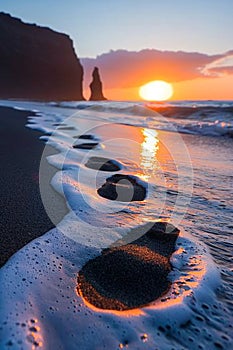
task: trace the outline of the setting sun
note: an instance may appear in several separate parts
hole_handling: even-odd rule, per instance
[[[139,92],[140,97],[144,100],[151,101],[164,101],[170,99],[173,94],[173,88],[171,84],[164,81],[158,80],[156,81],[152,81],[140,87]]]

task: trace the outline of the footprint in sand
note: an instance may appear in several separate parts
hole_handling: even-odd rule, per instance
[[[71,126],[60,126],[62,127],[57,127],[57,130],[62,130],[67,131],[65,130],[70,131],[76,130],[76,128]]]
[[[169,290],[171,283],[167,278],[168,274],[171,270],[170,258],[175,249],[176,240],[179,234],[179,230],[171,224],[164,222],[157,222],[153,224],[149,223],[150,227],[144,235],[128,244],[103,250],[101,255],[87,262],[85,266],[80,270],[77,281],[77,291],[85,300],[97,308],[122,311],[145,306],[151,303],[163,295]],[[136,236],[139,235],[140,228],[137,228]],[[145,232],[145,227],[141,227],[142,233]],[[133,229],[130,235],[134,234]]]
[[[90,140],[96,140],[98,139],[94,136],[96,135],[89,134],[86,134],[82,135],[74,136],[75,139],[79,139]]]
[[[97,142],[93,143],[85,143],[74,145],[73,146],[74,149],[83,149],[90,150],[95,148],[100,144]]]
[[[147,184],[135,176],[120,174],[116,174],[106,179],[106,182],[97,191],[100,196],[110,200],[115,200],[125,202],[138,201],[142,201],[146,198],[147,190]]]
[[[75,144],[74,143],[73,148],[78,149],[83,149],[90,150],[96,148],[99,144],[99,142],[84,142],[86,143],[81,143]],[[82,135],[74,136],[74,139],[84,140],[97,141],[98,141],[98,137],[97,139],[96,136],[92,134],[84,134]]]
[[[90,157],[85,165],[86,167],[97,170],[111,172],[119,171],[122,167],[120,163],[114,160],[102,157]]]

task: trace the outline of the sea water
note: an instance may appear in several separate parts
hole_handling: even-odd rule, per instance
[[[233,103],[228,101],[220,102],[216,101],[200,102],[191,101],[171,103],[162,107],[154,105],[146,106],[142,103],[124,102],[112,102],[94,103],[84,102],[42,103],[1,101],[1,105],[36,111],[37,115],[29,118],[27,127],[42,131],[44,143],[60,151],[46,160],[58,170],[52,181],[52,185],[66,200],[70,212],[54,229],[29,244],[14,255],[0,271],[1,285],[0,299],[1,319],[0,325],[1,339],[1,349],[123,349],[227,349],[233,346],[232,310],[233,281],[232,258],[232,224],[230,219],[233,213],[232,188],[232,142]],[[101,254],[102,249],[127,240],[131,229],[148,223],[161,220],[169,221],[181,229],[176,248],[171,260],[173,269],[169,276],[172,286],[169,292],[147,307],[124,312],[97,309],[86,303],[76,292],[78,270],[89,260]],[[112,173],[103,172],[87,168],[85,164],[93,155],[113,159],[121,166],[120,173],[136,176],[143,185],[147,184],[147,198],[142,202],[124,203],[105,199],[99,196],[96,191]],[[42,199],[49,216],[53,205],[45,195],[42,178],[40,182]],[[98,146],[90,150],[74,149],[75,144],[97,142]],[[94,141],[79,139],[82,134],[93,135]],[[154,111],[155,107],[161,107],[158,113]]]

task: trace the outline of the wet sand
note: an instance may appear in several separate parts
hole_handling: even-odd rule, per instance
[[[25,127],[28,116],[32,116],[34,112],[28,111],[21,111],[10,108],[0,107],[0,160],[1,164],[0,173],[0,267],[17,251],[32,240],[42,235],[50,229],[63,218],[67,211],[66,205],[59,195],[54,191],[50,185],[51,179],[57,170],[46,163],[43,173],[43,186],[46,186],[47,195],[54,204],[54,211],[56,215],[51,221],[44,208],[41,198],[39,186],[39,171],[41,158],[46,144],[38,138],[43,134]],[[46,156],[57,153],[52,147],[46,147]]]

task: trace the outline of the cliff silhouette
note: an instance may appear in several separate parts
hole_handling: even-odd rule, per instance
[[[83,68],[75,53],[72,41],[68,35],[56,32],[48,28],[38,26],[34,24],[28,24],[24,23],[19,19],[14,18],[9,15],[4,13],[0,13],[0,98],[13,98],[43,100],[84,100],[82,87],[83,77]]]

